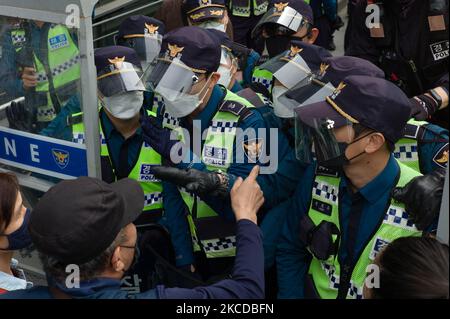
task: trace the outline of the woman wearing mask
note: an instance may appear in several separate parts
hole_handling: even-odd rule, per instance
[[[23,200],[20,191],[18,181],[14,175],[6,173],[0,173],[0,294],[10,291],[20,289],[30,288],[32,284],[26,281],[23,271],[17,268],[17,261],[12,258],[14,251],[28,247],[31,243],[31,239],[28,232],[28,227],[30,216],[30,210],[23,205]]]

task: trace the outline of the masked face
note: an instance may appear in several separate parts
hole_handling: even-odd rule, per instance
[[[179,98],[171,99],[170,97],[166,97],[161,91],[160,93],[164,98],[166,108],[168,113],[172,116],[176,118],[182,118],[187,116],[193,113],[199,106],[203,104],[205,96],[207,95],[209,89],[209,85],[212,75],[206,79],[200,80],[194,85],[192,89],[191,94],[185,94]]]
[[[130,119],[136,116],[139,112],[143,105],[144,96],[142,91],[133,91],[131,92],[126,92],[114,95],[110,97],[103,97],[102,103],[108,112],[116,118],[125,120]]]
[[[229,89],[234,83],[233,78],[236,72],[237,72],[238,66],[237,59],[232,55],[225,49],[223,49],[221,59],[220,65],[217,71],[220,75],[220,78],[217,83]]]
[[[18,222],[22,221],[21,222],[20,226],[11,232],[7,233],[0,234],[1,237],[6,237],[8,244],[5,248],[0,248],[0,250],[9,250],[7,251],[17,250],[31,246],[32,242],[28,229],[30,219],[31,215],[31,211],[23,206],[22,202],[22,198],[19,192],[17,203],[14,213]],[[11,223],[8,228],[14,227],[15,223]],[[4,231],[7,232],[8,230]]]
[[[197,24],[197,26],[206,29],[214,29],[222,32],[226,32],[226,25],[221,22],[212,20],[214,21],[207,21]]]

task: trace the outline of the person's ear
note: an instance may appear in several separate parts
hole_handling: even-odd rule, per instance
[[[111,268],[116,272],[124,272],[125,266],[124,262],[122,260],[121,253],[121,249],[118,245],[118,247],[116,247],[113,254],[111,258]]]
[[[229,17],[227,11],[228,10],[225,10],[224,15],[224,17],[222,19],[222,24],[226,25],[225,26],[225,28],[228,26],[229,22]]]
[[[382,133],[375,133],[368,136],[369,140],[369,142],[365,148],[365,152],[369,154],[375,153],[376,152],[381,148],[382,148],[386,141]]]
[[[219,80],[221,75],[219,74],[221,73],[215,72],[213,74],[212,72],[211,79],[211,83],[210,87],[212,87],[216,85]]]
[[[308,36],[307,41],[310,44],[314,44],[317,39],[319,35],[320,30],[316,28],[312,28],[311,33],[310,31],[310,36]]]

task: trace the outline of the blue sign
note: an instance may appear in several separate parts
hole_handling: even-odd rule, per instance
[[[87,164],[86,147],[83,145],[56,139],[13,130],[8,128],[0,127],[0,163],[42,174],[62,179],[66,179],[75,178],[81,176],[87,176]]]

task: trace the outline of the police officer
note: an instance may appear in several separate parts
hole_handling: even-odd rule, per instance
[[[119,45],[129,47],[135,50],[140,60],[144,73],[159,54],[161,47],[162,38],[165,34],[165,24],[156,19],[142,15],[134,15],[136,16],[131,16],[124,20],[119,27],[118,34],[116,38],[116,44]],[[163,101],[162,97],[150,91],[144,91],[144,105],[149,109],[156,113],[158,107],[162,105]]]
[[[77,94],[80,75],[79,52],[77,44],[77,36],[65,26],[38,21],[27,20],[16,25],[8,32],[3,45],[5,64],[8,69],[3,71],[6,76],[2,78],[1,86],[12,96],[19,96],[23,94],[25,98],[26,107],[18,106],[27,111],[27,116],[32,119],[27,122],[32,123],[27,131],[38,132],[46,127],[56,116],[70,99]],[[14,122],[17,116],[17,110],[11,110],[7,113],[10,124],[14,127]]]
[[[256,48],[261,54],[260,64],[264,63],[269,59],[274,58],[290,49],[292,40],[300,41],[313,44],[318,36],[318,30],[313,27],[313,15],[311,7],[302,0],[293,0],[295,1],[281,2],[273,1],[270,8],[255,28],[252,33],[256,40]],[[272,72],[262,67],[257,66],[253,73],[252,82],[262,83],[267,89],[271,93],[273,82]],[[326,51],[324,48],[323,53],[324,56]]]
[[[160,56],[151,75],[144,80],[164,97],[166,113],[179,121],[172,128],[182,127],[190,133],[187,137],[182,135],[183,145],[189,145],[188,152],[200,158],[207,170],[220,172],[216,180],[229,192],[226,172],[239,176],[246,176],[255,164],[259,163],[259,157],[264,146],[264,138],[256,135],[254,139],[250,139],[237,133],[238,127],[242,130],[264,128],[264,122],[261,116],[252,110],[253,106],[248,101],[217,85],[220,76],[217,72],[220,65],[221,49],[220,42],[208,31],[198,27],[185,27],[171,32],[164,37]],[[188,210],[186,227],[174,229],[168,225],[175,247],[178,267],[194,265],[193,250],[198,254],[197,265],[205,278],[220,274],[228,273],[235,251],[235,233],[229,222],[232,218],[229,200],[217,200],[217,196],[202,193],[201,198],[173,185],[164,183],[164,198],[165,218],[169,224],[175,220],[186,220],[185,206]],[[162,130],[150,117],[143,121],[144,139],[158,151],[164,159],[174,162],[174,153],[179,154],[173,146],[181,142],[171,142],[167,131]],[[201,142],[201,149],[195,149],[196,141],[203,132],[207,138]],[[237,158],[244,159],[237,162]]]
[[[261,18],[267,11],[269,4],[269,0],[228,0],[227,5],[229,8],[230,16],[233,26],[234,41],[248,47],[253,47],[253,42],[251,34],[251,30],[257,25]]]
[[[298,118],[297,152],[302,161],[311,163],[304,171],[302,182],[295,192],[277,249],[277,265],[279,281],[279,298],[362,298],[362,294],[367,267],[386,244],[400,237],[418,236],[422,234],[410,219],[403,203],[392,200],[391,191],[396,185],[402,187],[420,174],[395,160],[391,153],[396,142],[401,138],[408,119],[409,100],[399,88],[384,79],[362,76],[348,76],[325,101],[299,107],[296,111]],[[315,159],[311,150],[312,143]]]
[[[124,286],[128,286],[146,289],[152,284],[148,279],[150,275],[154,259],[147,249],[149,239],[156,245],[152,248],[170,262],[171,256],[171,244],[167,232],[163,227],[156,225],[161,219],[163,210],[162,183],[154,177],[151,171],[152,167],[161,165],[161,156],[152,148],[144,142],[143,132],[140,125],[140,118],[147,115],[156,116],[152,112],[144,108],[143,104],[145,87],[140,79],[143,73],[140,62],[140,58],[133,49],[122,46],[110,46],[97,49],[95,53],[95,61],[97,72],[98,96],[100,101],[99,108],[99,122],[101,142],[101,158],[102,180],[108,183],[112,183],[125,178],[129,178],[139,182],[144,193],[143,213],[134,221],[140,235],[139,245],[142,253],[136,266],[131,270],[126,279]],[[82,121],[83,113],[75,113],[68,118],[67,122],[71,124],[74,143],[84,143],[84,126]]]
[[[367,59],[379,65],[385,72],[386,78],[398,85],[411,98],[412,108],[411,116],[418,120],[429,120],[432,115],[436,113],[432,118],[432,122],[448,129],[448,110],[437,112],[447,107],[449,86],[448,73],[449,49],[448,26],[448,0],[429,0],[425,1],[409,0],[382,1],[361,1],[353,8],[352,29],[349,33],[349,42],[346,54]],[[366,20],[369,18],[365,8],[376,3],[381,12],[380,27],[366,27]]]
[[[211,29],[215,29],[225,33],[227,29],[229,22],[229,18],[226,6],[224,0],[185,0],[182,7],[183,13],[187,16],[188,24],[204,28]]]

